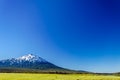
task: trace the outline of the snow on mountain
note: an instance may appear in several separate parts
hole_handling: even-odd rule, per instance
[[[9,59],[1,60],[0,61],[0,67],[6,67],[19,68],[23,68],[36,69],[42,69],[40,70],[47,69],[54,69],[58,68],[61,69],[61,68],[45,60],[38,56],[32,54],[28,54],[23,56],[22,57]]]
[[[41,57],[31,54],[27,54],[27,55],[22,56],[18,58],[7,59],[5,60],[0,60],[0,62],[4,63],[8,62],[12,63],[11,64],[16,62],[16,63],[28,61],[29,62],[42,62],[47,63],[47,61],[46,60],[41,58]]]
[[[15,59],[22,61],[26,61],[35,62],[37,61],[38,62],[47,62],[47,61],[38,56],[32,54],[28,54],[26,55]]]

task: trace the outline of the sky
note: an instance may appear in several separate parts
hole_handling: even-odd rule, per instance
[[[120,1],[118,0],[0,0],[0,59],[5,59],[9,58],[18,57],[31,53],[39,56],[56,65],[66,68],[77,70],[82,70],[96,72],[119,72],[120,70]]]

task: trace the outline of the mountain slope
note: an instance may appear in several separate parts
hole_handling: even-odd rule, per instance
[[[55,65],[45,60],[38,56],[30,54],[23,56],[22,57],[9,59],[3,60],[0,61],[0,67],[10,67],[23,68],[37,69],[43,69],[41,70],[45,69],[49,69],[59,68],[61,67],[58,67]]]
[[[40,73],[83,73],[83,72],[71,70],[59,67],[49,62],[38,56],[31,54],[27,54],[29,55],[21,56],[23,57],[9,59],[3,60],[0,61],[0,72],[23,72],[27,73],[25,72]]]

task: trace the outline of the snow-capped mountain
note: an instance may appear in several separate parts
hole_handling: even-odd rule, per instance
[[[0,67],[9,67],[22,68],[38,69],[42,69],[40,70],[44,69],[48,69],[61,68],[53,64],[38,56],[31,54],[29,54],[27,55],[21,56],[23,57],[9,59],[3,60],[0,61]]]
[[[63,68],[62,68],[53,64],[38,56],[31,54],[27,54],[29,55],[25,55],[23,56],[18,58],[14,58],[10,59],[0,60],[0,72],[6,72],[4,73],[8,72],[12,72],[17,73],[15,72],[20,73],[18,72],[23,73],[27,73],[25,72],[29,73],[27,72],[32,73],[81,73],[78,71],[71,70]]]
[[[36,61],[41,62],[47,62],[47,61],[38,56],[32,54],[28,54],[28,55],[23,56],[16,59],[16,60],[23,61],[36,62]]]

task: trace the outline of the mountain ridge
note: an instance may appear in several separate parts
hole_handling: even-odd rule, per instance
[[[82,72],[73,70],[63,68],[55,65],[40,57],[32,54],[28,54],[17,58],[6,59],[4,60],[0,60],[0,72],[21,72],[25,73],[23,72],[27,73],[25,72],[29,72],[32,73],[30,72],[35,73],[85,73],[85,71],[80,71]]]
[[[57,66],[49,62],[38,56],[30,54],[17,58],[14,58],[2,60],[0,62],[0,67],[11,67],[24,68],[37,69],[48,69],[57,68]]]

